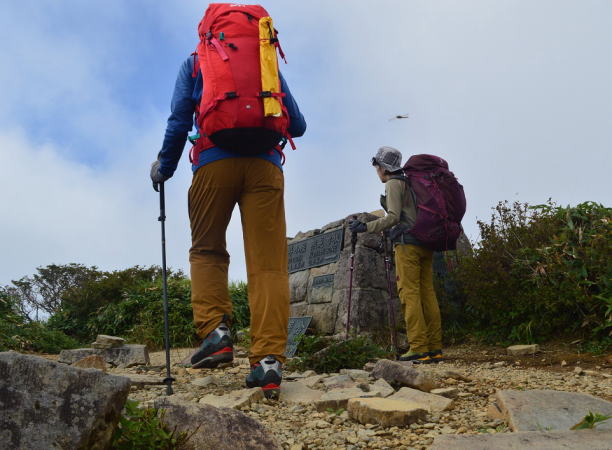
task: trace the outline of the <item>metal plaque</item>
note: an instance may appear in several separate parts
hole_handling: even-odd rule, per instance
[[[313,278],[312,287],[313,289],[318,288],[322,288],[326,287],[333,286],[334,280],[334,274],[326,274],[328,275],[317,276]]]
[[[344,229],[341,228],[336,230],[317,235],[288,245],[288,254],[289,264],[288,271],[291,273],[336,262],[342,249],[344,238]]]
[[[288,338],[285,352],[285,356],[289,358],[293,357],[296,353],[300,337],[305,334],[312,319],[312,316],[306,316],[302,317],[293,317],[289,318],[288,329]]]

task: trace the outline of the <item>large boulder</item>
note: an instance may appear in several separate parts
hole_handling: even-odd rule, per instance
[[[526,391],[508,390],[497,391],[495,405],[506,420],[511,430],[518,431],[567,430],[579,423],[590,412],[612,416],[612,402],[601,399],[588,394],[549,390],[530,390]],[[612,421],[607,421],[597,425],[598,429],[612,430]]]
[[[14,352],[0,353],[0,434],[3,448],[36,450],[61,449],[105,449],[109,443],[130,389],[130,379],[106,374],[97,369],[81,369],[56,363],[39,357],[24,355]]]
[[[254,419],[239,411],[226,408],[218,408],[210,405],[187,402],[169,397],[165,397],[155,401],[154,406],[161,411],[160,416],[164,424],[170,429],[180,433],[186,433],[189,438],[180,448],[184,450],[265,450],[270,449],[276,450],[281,448],[275,440],[272,434],[261,424]]]
[[[138,365],[147,365],[151,363],[146,345],[130,344],[119,347],[99,349],[97,348],[87,348],[66,350],[62,350],[57,361],[67,364],[71,364],[88,356],[95,355],[99,355],[108,363],[114,366],[123,368]]]

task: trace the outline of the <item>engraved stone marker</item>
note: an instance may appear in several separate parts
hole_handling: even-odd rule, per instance
[[[313,278],[312,285],[309,297],[309,303],[313,304],[318,303],[328,303],[332,301],[333,293],[334,278],[334,274],[327,274],[325,275],[317,276]]]
[[[312,316],[306,316],[302,317],[293,317],[289,318],[288,329],[288,337],[285,355],[288,359],[294,356],[297,350],[299,339],[306,331],[312,319]]]
[[[291,273],[336,262],[340,255],[344,239],[344,228],[339,229],[314,236],[295,243],[289,244],[288,249],[289,264],[288,271]]]

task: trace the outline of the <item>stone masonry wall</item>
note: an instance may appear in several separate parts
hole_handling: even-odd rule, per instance
[[[298,234],[288,241],[290,248],[290,261],[292,254],[292,244],[297,244],[315,236],[340,230],[344,230],[343,246],[337,261],[314,267],[303,269],[290,273],[289,279],[291,298],[291,316],[312,316],[312,326],[320,333],[329,335],[345,333],[349,288],[349,270],[351,247],[351,234],[348,228],[348,221],[352,215],[345,219],[333,222],[321,228]],[[359,234],[356,247],[351,310],[351,330],[359,332],[388,333],[388,304],[389,300],[383,254],[380,250],[381,235],[369,233]],[[396,321],[400,321],[399,301],[396,295],[395,274],[391,273],[393,298],[392,303],[395,313]],[[375,215],[365,213],[357,214],[359,220],[366,222],[376,219]],[[293,245],[293,254],[297,249]]]

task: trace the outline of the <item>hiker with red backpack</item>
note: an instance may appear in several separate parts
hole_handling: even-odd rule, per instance
[[[413,155],[403,168],[401,164],[402,156],[398,149],[386,146],[380,148],[371,161],[380,179],[385,185],[385,196],[381,196],[381,203],[387,214],[383,217],[366,224],[357,220],[349,222],[350,230],[358,233],[365,232],[378,233],[387,229],[394,246],[398,293],[404,309],[404,316],[410,349],[398,359],[418,363],[438,362],[443,360],[440,311],[433,285],[433,251],[455,250],[456,241],[462,229],[460,223],[465,211],[465,197],[462,188],[443,159],[432,155]]]
[[[192,368],[213,368],[233,360],[233,341],[229,328],[232,315],[232,304],[228,290],[229,255],[226,249],[226,232],[235,204],[239,206],[243,230],[248,282],[248,297],[251,315],[250,373],[246,381],[247,387],[261,387],[268,398],[279,394],[287,338],[289,310],[288,261],[284,204],[283,149],[285,143],[304,134],[306,123],[278,67],[277,50],[284,57],[271,18],[261,5],[210,4],[198,28],[200,39],[197,51],[181,65],[172,98],[171,110],[161,151],[150,169],[154,187],[173,176],[193,123],[198,133],[189,138],[193,145],[190,153],[193,175],[188,200],[192,239],[190,258],[194,322],[202,343],[191,358]]]

